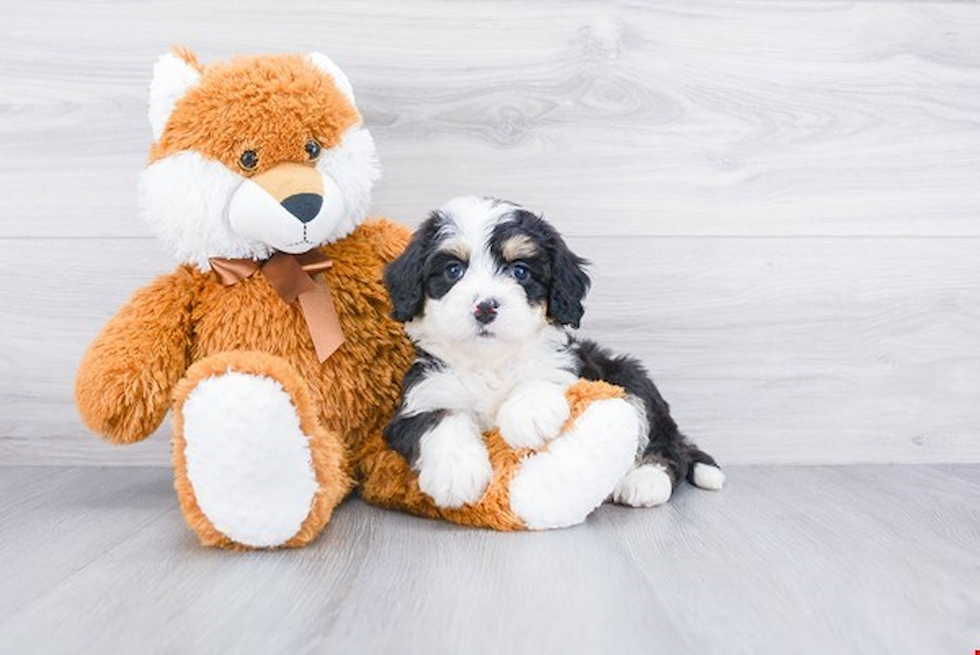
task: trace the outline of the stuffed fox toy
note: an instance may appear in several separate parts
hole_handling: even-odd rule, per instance
[[[381,435],[397,404],[403,376],[414,354],[400,324],[393,320],[382,280],[384,269],[407,246],[409,230],[385,220],[366,220],[379,169],[373,139],[362,123],[350,83],[334,62],[322,54],[243,57],[205,67],[187,50],[176,50],[158,59],[150,91],[149,117],[154,139],[140,184],[140,212],[181,265],[137,292],[103,329],[82,359],[76,381],[76,401],[85,424],[109,441],[125,445],[149,437],[172,410],[175,487],[186,519],[203,544],[237,549],[305,546],[323,530],[336,506],[356,487],[366,501],[454,522],[506,530],[560,526],[579,522],[609,494],[618,479],[583,481],[550,453],[511,451],[494,432],[486,436],[496,477],[479,503],[452,509],[438,508],[419,490],[416,475],[401,456],[387,448]],[[599,383],[580,382],[567,392],[572,414],[560,439],[579,439],[599,457],[619,457],[625,471],[632,457],[630,442],[600,444],[583,423],[595,402],[629,411],[620,389]]]

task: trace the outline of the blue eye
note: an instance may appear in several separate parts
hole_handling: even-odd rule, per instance
[[[530,276],[530,272],[527,266],[523,264],[513,264],[510,270],[511,274],[516,280],[521,281],[526,281]]]
[[[457,281],[462,278],[465,272],[465,266],[460,262],[454,261],[447,264],[445,270],[445,275],[449,281]]]

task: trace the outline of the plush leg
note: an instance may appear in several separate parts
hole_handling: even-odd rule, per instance
[[[602,382],[580,381],[566,391],[570,415],[563,432],[540,451],[511,448],[495,430],[485,436],[494,476],[490,486],[478,502],[455,509],[438,508],[419,488],[416,474],[401,456],[387,448],[379,434],[370,438],[356,458],[361,468],[361,496],[368,502],[433,518],[440,518],[456,523],[507,531],[562,527],[580,522],[607,498],[634,461],[639,436],[640,422],[635,410],[625,401],[622,389]]]
[[[512,509],[530,530],[564,527],[580,523],[607,498],[633,464],[640,438],[641,418],[635,408],[622,397],[595,400],[570,423],[560,437],[549,444],[547,450],[528,456],[513,477],[510,487],[510,498]]]
[[[230,352],[212,356],[193,364],[175,392],[173,453],[176,489],[186,520],[204,545],[237,548],[299,547],[308,543],[318,535],[350,487],[350,479],[343,469],[343,447],[339,436],[321,428],[305,382],[287,362],[272,355],[254,352]]]

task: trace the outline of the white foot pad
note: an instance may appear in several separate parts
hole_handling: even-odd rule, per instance
[[[515,475],[510,485],[510,497],[512,509],[530,529],[543,529],[570,526],[581,522],[606,499],[634,462],[641,429],[640,416],[634,407],[621,398],[593,402],[568,431],[550,443],[548,450],[529,456]]]
[[[696,486],[702,489],[711,490],[721,490],[725,481],[725,475],[721,469],[707,464],[698,463],[694,465],[693,476],[693,481]]]
[[[202,380],[188,396],[183,406],[185,450],[187,473],[200,508],[216,529],[238,543],[253,547],[280,546],[295,535],[308,515],[318,488],[307,438],[300,429],[299,418],[289,396],[279,383],[267,377],[235,372]]]
[[[670,498],[672,491],[672,484],[669,476],[662,465],[656,464],[645,464],[631,470],[620,482],[613,493],[613,501],[619,504],[635,507],[651,507],[663,504]]]

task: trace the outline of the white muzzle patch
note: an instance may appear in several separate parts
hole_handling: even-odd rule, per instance
[[[293,196],[285,198],[281,202],[260,185],[250,180],[245,180],[233,194],[227,207],[227,220],[232,230],[241,237],[268,245],[275,250],[292,254],[301,254],[327,241],[345,218],[346,206],[342,192],[336,182],[329,176],[318,171],[322,179],[322,194],[319,208],[315,209],[315,202],[289,202]],[[319,194],[301,194],[315,197]]]

